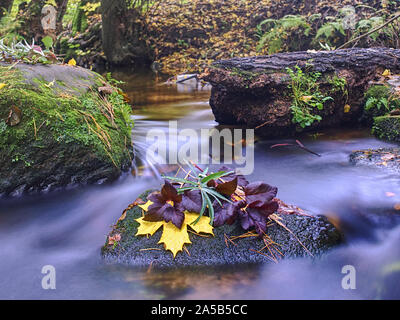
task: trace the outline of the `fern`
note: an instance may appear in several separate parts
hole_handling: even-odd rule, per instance
[[[267,47],[269,53],[274,53],[288,48],[283,48],[283,43],[293,35],[297,33],[303,36],[309,36],[311,30],[311,26],[303,16],[295,15],[287,15],[280,19],[266,19],[259,24],[256,29],[256,33],[259,39],[257,47],[257,51],[259,51],[266,47]],[[291,44],[288,44],[289,47]]]

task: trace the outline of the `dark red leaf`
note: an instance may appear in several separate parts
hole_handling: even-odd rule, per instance
[[[263,182],[254,182],[244,187],[247,204],[248,203],[249,207],[255,207],[259,208],[262,207],[272,200],[276,195],[278,191],[276,187],[273,187]]]
[[[199,213],[201,211],[202,203],[202,199],[201,194],[199,190],[191,190],[189,191],[185,191],[182,198],[182,205],[185,209],[186,210],[190,212],[195,212]]]
[[[220,193],[225,195],[230,196],[234,193],[237,187],[238,183],[238,177],[236,176],[233,180],[218,184],[216,188],[216,191]]]
[[[169,200],[175,202],[181,202],[181,195],[178,195],[177,191],[173,185],[170,182],[166,181],[165,182],[165,183],[161,190],[161,193],[163,197],[165,200]]]

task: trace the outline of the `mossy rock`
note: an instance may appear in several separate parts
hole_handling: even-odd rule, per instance
[[[389,115],[385,116],[375,117],[373,126],[372,131],[373,134],[380,139],[396,142],[400,142],[400,116],[390,116]]]
[[[71,186],[110,181],[120,176],[121,171],[129,168],[132,160],[131,131],[133,124],[130,117],[131,108],[116,89],[107,94],[101,94],[98,88],[107,85],[104,79],[96,73],[83,68],[64,65],[34,65],[18,64],[14,66],[0,64],[0,81],[4,86],[0,91],[0,174],[0,196],[14,196],[23,193],[34,193],[53,190]]]
[[[185,252],[178,252],[174,260],[171,251],[165,251],[162,244],[158,244],[162,232],[160,228],[152,237],[141,236],[135,237],[139,224],[134,220],[142,216],[142,209],[134,206],[125,212],[125,218],[118,221],[110,233],[105,244],[102,248],[102,256],[107,263],[121,263],[140,268],[145,268],[150,266],[158,268],[210,266],[246,264],[262,263],[272,261],[267,257],[254,251],[262,249],[265,245],[262,239],[252,237],[235,240],[235,245],[226,240],[226,237],[242,235],[246,232],[237,224],[230,226],[225,225],[214,229],[215,237],[202,237],[189,233],[192,244],[186,246],[190,256]],[[284,225],[294,233],[292,234],[282,227],[276,224],[269,226],[267,230],[268,236],[279,245],[275,247],[283,254],[285,258],[292,257],[310,256],[310,252],[314,256],[319,255],[342,241],[342,235],[324,216],[286,215],[280,215]],[[120,241],[109,244],[108,238],[118,234],[122,237]],[[150,191],[141,194],[140,199],[145,200]],[[309,252],[304,249],[303,244]]]

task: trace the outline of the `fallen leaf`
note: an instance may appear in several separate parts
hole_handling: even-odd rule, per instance
[[[139,223],[138,232],[137,230],[136,236],[143,235],[154,235],[163,226],[163,232],[158,244],[163,243],[165,250],[171,251],[175,259],[177,253],[183,250],[184,244],[191,244],[191,242],[188,233],[188,226],[196,232],[199,233],[206,233],[214,236],[213,228],[210,224],[210,218],[203,215],[195,225],[192,224],[199,217],[199,213],[192,213],[185,210],[185,218],[181,228],[180,229],[170,222],[160,221],[153,222],[151,221],[144,221],[142,217],[135,220]],[[145,211],[147,211],[152,202],[148,201],[143,205],[137,205]]]
[[[310,96],[303,96],[299,99],[305,102],[308,102],[314,97]]]
[[[98,91],[101,93],[106,94],[111,94],[115,91],[114,90],[111,86],[101,86],[103,87],[98,87]]]
[[[350,111],[351,107],[349,104],[346,104],[344,107],[344,113],[348,113]]]
[[[121,240],[121,236],[120,234],[116,234],[113,236],[109,236],[108,243],[109,245],[113,245],[117,242]]]
[[[195,213],[191,213],[187,212],[185,214],[185,222],[189,225],[191,229],[198,233],[206,233],[214,235],[213,232],[213,228],[210,224],[210,218],[205,216],[204,216],[195,224],[192,223],[197,220],[199,214]]]
[[[76,66],[76,60],[73,58],[69,60],[68,63],[69,66]]]
[[[22,117],[22,113],[21,109],[15,106],[12,106],[9,112],[6,122],[9,126],[14,126],[20,123]]]
[[[153,202],[149,200],[144,204],[143,205],[139,205],[137,206],[141,208],[145,211],[148,211],[148,207],[152,204],[153,204]]]
[[[391,75],[391,71],[388,69],[386,69],[382,74],[382,76],[387,77],[389,77]]]
[[[174,259],[178,251],[182,251],[184,244],[191,244],[188,233],[187,228],[187,224],[183,224],[181,229],[178,229],[175,225],[170,222],[166,223],[164,221],[164,226],[162,235],[158,243],[163,243],[165,250],[169,250],[173,253]]]
[[[162,221],[153,222],[145,221],[144,222],[143,217],[137,219],[136,220],[140,225],[136,234],[136,236],[141,235],[148,235],[152,236],[159,228],[163,226],[166,222]]]
[[[381,160],[386,161],[387,161],[391,160],[395,158],[395,155],[393,154],[389,154],[381,156]]]

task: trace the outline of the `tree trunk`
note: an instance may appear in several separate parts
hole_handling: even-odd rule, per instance
[[[10,12],[13,4],[13,0],[2,0],[0,6],[0,17],[1,19],[4,15],[4,13],[5,11]]]
[[[332,51],[306,52],[295,52],[245,58],[238,58],[215,62],[201,77],[213,85],[210,102],[216,121],[222,124],[239,124],[251,128],[256,128],[256,133],[262,135],[271,137],[292,135],[299,131],[305,131],[337,126],[347,123],[353,123],[358,121],[363,110],[364,102],[364,94],[373,81],[380,80],[385,69],[390,69],[392,73],[400,73],[400,50],[384,48],[363,49],[356,48]],[[322,121],[315,121],[312,125],[305,128],[301,128],[293,122],[292,106],[294,97],[293,90],[290,86],[291,80],[286,68],[294,69],[297,65],[307,74],[318,72],[322,74],[318,80],[320,90],[325,96],[329,96],[334,99],[325,102],[322,110],[312,109],[315,114],[322,117]],[[333,79],[345,79],[345,87],[341,90],[335,90]]]
[[[102,33],[103,49],[109,63],[119,65],[131,64],[137,61],[137,60],[146,59],[148,55],[146,46],[140,39],[140,34],[142,31],[142,25],[136,21],[140,18],[140,15],[136,9],[128,9],[126,2],[126,0],[101,0],[102,22]]]
[[[57,33],[59,33],[63,31],[62,21],[67,9],[68,1],[69,0],[56,0],[57,8],[57,16],[56,29]]]

